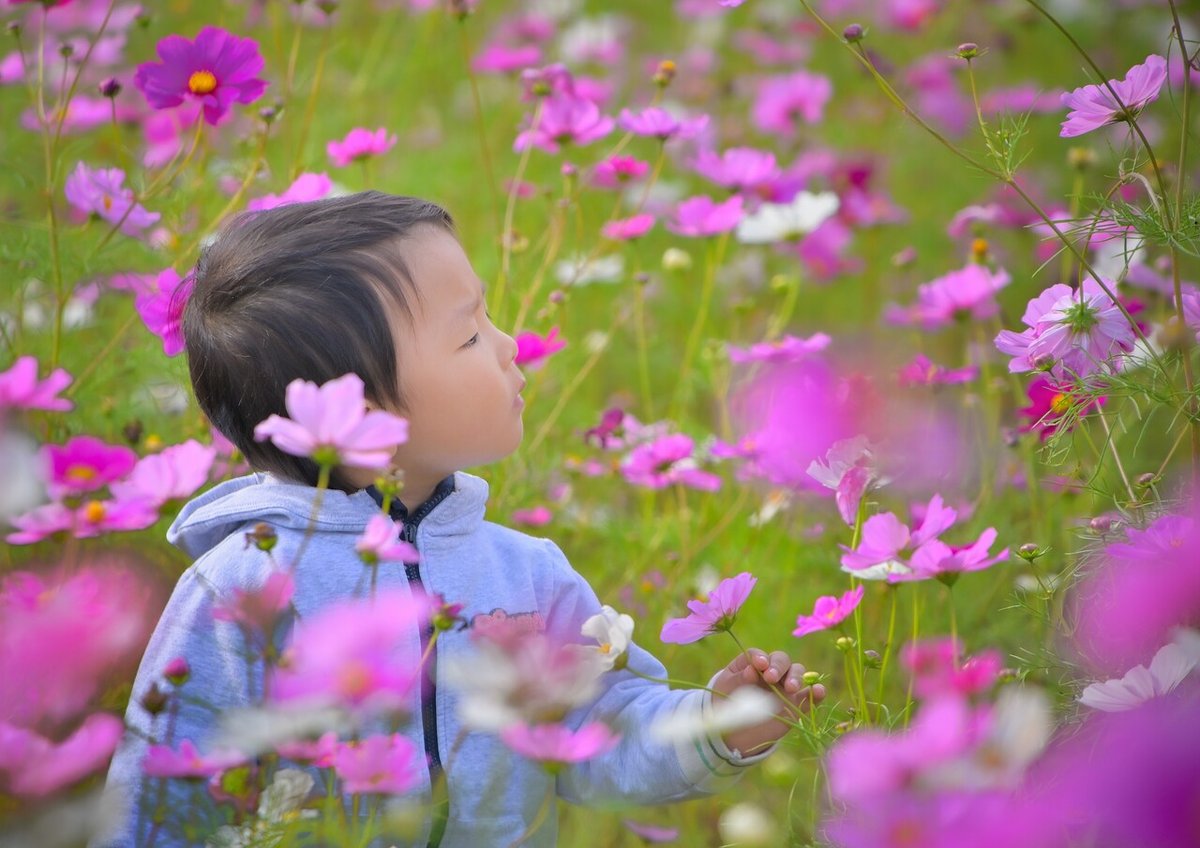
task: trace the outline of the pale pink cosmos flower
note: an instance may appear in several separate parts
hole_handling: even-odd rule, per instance
[[[729,148],[718,155],[715,151],[703,150],[698,153],[693,168],[697,173],[718,185],[736,192],[754,192],[765,188],[779,179],[781,173],[774,154],[769,151],[746,147]]]
[[[660,636],[661,640],[668,643],[687,644],[700,640],[711,634],[730,630],[735,622],[737,614],[757,582],[757,578],[748,572],[743,572],[734,577],[723,579],[705,600],[693,600],[686,603],[690,614],[683,618],[670,619],[664,624]]]
[[[852,438],[840,440],[832,445],[822,459],[816,459],[808,466],[807,474],[827,489],[833,490],[839,514],[847,525],[854,527],[862,497],[869,488],[877,487],[887,482],[879,475],[874,451],[867,437],[859,435]]]
[[[61,133],[66,134],[83,133],[112,123],[114,119],[113,102],[106,98],[99,98],[76,94],[62,109],[55,111],[47,110],[45,117],[45,125],[35,109],[29,109],[22,113],[20,122],[24,128],[34,131],[40,131],[44,126],[54,129],[61,118]],[[115,111],[116,122],[123,124],[136,123],[140,118],[140,111],[125,104],[117,103]]]
[[[329,141],[325,147],[328,155],[334,167],[345,167],[355,162],[386,153],[396,145],[398,139],[395,134],[389,134],[386,128],[381,127],[373,131],[363,128],[353,128],[344,139]]]
[[[514,523],[532,527],[541,527],[550,523],[553,519],[553,513],[547,506],[539,505],[531,508],[514,510],[510,517]]]
[[[363,380],[353,372],[318,386],[314,383],[298,379],[291,382],[286,388],[285,403],[290,419],[274,414],[255,427],[255,439],[260,442],[269,439],[281,450],[288,454],[312,457],[318,464],[332,467],[342,464],[366,468],[384,468],[390,462],[396,447],[408,440],[407,420],[381,410],[365,411]]]
[[[392,519],[385,515],[377,514],[371,517],[362,535],[356,540],[355,549],[363,561],[370,566],[382,562],[400,562],[411,563],[418,562],[420,558],[415,547],[402,539],[403,523]]]
[[[544,98],[536,126],[531,126],[519,133],[514,143],[514,150],[519,152],[530,146],[536,147],[549,153],[558,153],[562,144],[587,145],[609,134],[615,125],[612,118],[602,114],[598,105],[593,101],[577,96],[565,94],[557,94]]]
[[[26,355],[17,358],[9,369],[0,373],[0,411],[9,408],[32,409],[51,411],[68,411],[74,407],[72,401],[56,396],[74,381],[72,376],[62,368],[58,368],[42,381],[37,378],[38,364],[35,356]]]
[[[250,639],[257,642],[274,632],[276,624],[290,605],[294,590],[294,578],[289,571],[275,570],[268,575],[261,586],[255,589],[236,589],[229,597],[218,599],[213,606],[212,616],[214,620],[234,623],[247,633]]]
[[[471,61],[472,70],[478,73],[506,74],[530,68],[542,63],[542,49],[534,44],[511,46],[493,42],[487,45]]]
[[[980,370],[979,366],[967,366],[957,369],[950,369],[934,363],[924,354],[918,354],[911,362],[902,367],[898,373],[899,384],[904,387],[921,386],[951,385],[972,382],[978,377]]]
[[[545,724],[537,725],[515,724],[501,731],[501,738],[508,747],[519,755],[542,763],[547,768],[552,770],[564,764],[582,762],[604,754],[616,746],[621,737],[602,722],[592,722],[574,730],[563,724]]]
[[[185,346],[182,330],[182,315],[194,286],[194,276],[190,273],[182,277],[172,268],[168,267],[158,274],[154,290],[138,292],[135,297],[135,308],[147,328],[161,339],[164,355],[175,356],[182,352]]]
[[[146,146],[141,163],[148,168],[156,168],[167,164],[182,152],[186,133],[201,119],[202,108],[199,104],[191,103],[169,111],[152,113],[144,118],[141,123],[143,136]]]
[[[836,596],[820,596],[815,603],[812,615],[808,616],[798,615],[793,635],[800,637],[836,626],[850,616],[860,603],[866,588],[861,585],[845,593],[840,598]]]
[[[246,762],[246,756],[238,752],[230,751],[215,751],[205,755],[200,754],[193,741],[189,739],[182,739],[176,750],[167,745],[157,744],[148,747],[142,763],[142,771],[146,776],[164,778],[207,778],[217,773]]]
[[[617,123],[622,129],[635,135],[653,137],[665,142],[674,139],[685,140],[695,138],[708,126],[710,116],[704,115],[682,120],[678,119],[667,110],[661,107],[649,107],[639,112],[634,112],[628,109],[622,110]]]
[[[633,240],[644,236],[654,225],[656,220],[653,214],[645,213],[640,213],[626,219],[616,219],[606,222],[601,229],[601,235],[605,238],[617,241]]]
[[[1111,123],[1132,120],[1150,103],[1156,100],[1167,78],[1167,60],[1161,56],[1150,54],[1142,64],[1133,66],[1123,80],[1110,80],[1107,85],[1088,85],[1063,94],[1061,98],[1062,105],[1070,110],[1060,130],[1060,137],[1076,137]]]
[[[83,503],[73,511],[70,530],[76,538],[91,538],[111,532],[123,532],[141,530],[151,526],[158,520],[158,511],[153,505],[140,497],[131,499],[117,498],[90,500]]]
[[[609,408],[603,413],[600,424],[585,431],[583,435],[584,441],[606,450],[621,450],[639,443],[652,441],[670,433],[670,423],[665,421],[646,424],[641,422],[632,414],[619,408]]]
[[[1175,690],[1197,665],[1197,658],[1190,655],[1176,643],[1169,643],[1156,652],[1148,668],[1144,665],[1136,665],[1120,678],[1090,684],[1083,690],[1078,699],[1080,703],[1091,708],[1108,712],[1116,712],[1134,709],[1150,699],[1165,696]]]
[[[700,469],[693,455],[694,445],[692,438],[683,434],[668,434],[650,442],[638,445],[622,460],[620,470],[625,479],[631,484],[653,489],[661,489],[673,485],[681,485],[705,491],[717,491],[721,485],[721,477]]]
[[[125,731],[123,723],[116,717],[103,713],[89,715],[78,728],[62,742],[56,743],[31,730],[0,720],[0,782],[11,794],[24,798],[41,798],[66,788],[106,765]]]
[[[281,195],[271,194],[250,201],[246,208],[251,211],[267,210],[290,204],[321,199],[329,195],[333,187],[332,181],[325,172],[315,173],[301,173]]]
[[[135,201],[133,190],[124,186],[125,172],[118,168],[92,169],[80,161],[64,183],[65,198],[76,209],[86,214],[93,214],[119,228],[125,235],[136,236],[147,227],[159,220],[159,213],[150,212]]]
[[[75,436],[63,445],[44,445],[41,452],[49,472],[49,492],[56,497],[94,491],[128,475],[137,463],[137,455],[128,447],[121,445],[111,445],[93,436]]]
[[[520,333],[516,338],[517,350],[515,364],[528,370],[535,371],[543,366],[548,358],[565,348],[568,342],[558,337],[559,329],[556,325],[543,337],[535,333],[528,331]]]
[[[601,161],[594,166],[592,173],[592,183],[596,186],[613,189],[637,180],[645,176],[649,170],[649,163],[630,156],[623,156],[617,155]]]
[[[706,237],[730,231],[736,228],[743,216],[743,197],[736,195],[720,203],[714,202],[709,196],[701,195],[686,199],[675,207],[672,220],[667,224],[668,229],[680,235],[691,237]]]
[[[811,125],[822,120],[824,107],[832,97],[832,84],[827,77],[805,71],[798,71],[789,75],[770,77],[761,85],[752,108],[752,117],[758,128],[765,132],[789,137],[797,130],[800,120]]]
[[[869,576],[865,572],[873,566],[899,564],[901,574],[912,573],[906,561],[910,552],[935,539],[955,522],[958,513],[952,508],[945,507],[941,495],[935,494],[928,503],[923,521],[912,531],[891,512],[872,515],[863,522],[861,538],[856,548],[841,546],[844,553],[841,559],[843,569],[865,579]]]
[[[999,306],[996,300],[996,293],[1009,284],[1011,277],[1002,268],[994,272],[981,265],[971,264],[960,270],[949,273],[919,286],[916,303],[909,307],[890,306],[885,313],[886,320],[897,325],[918,324],[927,330],[939,329],[959,321],[986,320],[998,314]]]
[[[952,638],[944,637],[910,642],[901,649],[900,658],[903,665],[912,674],[914,695],[924,699],[944,696],[965,697],[983,693],[995,684],[1003,667],[1002,657],[997,651],[989,650],[963,658],[961,644]]]
[[[159,508],[170,501],[189,498],[207,482],[209,472],[216,458],[216,447],[203,445],[193,439],[181,444],[168,447],[159,453],[142,458],[126,478],[111,485],[110,490],[117,498],[131,500],[141,498]]]
[[[995,528],[986,528],[975,542],[964,546],[951,546],[937,539],[930,540],[915,550],[909,562],[915,580],[932,577],[951,582],[962,572],[982,570],[998,562],[1008,560],[1009,548],[1004,548],[994,556],[989,556],[989,551],[997,536]]]
[[[726,348],[731,364],[767,363],[786,363],[798,361],[825,350],[833,340],[828,334],[818,332],[807,338],[798,337],[789,334],[776,341],[756,343],[744,348],[728,344]]]
[[[342,791],[352,794],[383,794],[398,795],[406,793],[420,782],[422,771],[420,756],[415,745],[401,733],[387,735],[371,735],[360,741],[338,743],[332,758],[333,768],[342,782]]]

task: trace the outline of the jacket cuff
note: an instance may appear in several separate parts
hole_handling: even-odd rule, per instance
[[[696,735],[678,740],[675,744],[677,756],[684,776],[700,791],[714,794],[729,788],[739,780],[747,767],[756,764],[774,752],[777,743],[757,754],[746,756],[726,745],[717,731],[702,731]],[[713,709],[711,692],[697,690],[677,707],[677,721],[702,726],[710,724]]]

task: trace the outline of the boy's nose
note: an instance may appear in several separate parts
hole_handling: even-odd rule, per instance
[[[513,337],[506,333],[501,332],[502,338],[502,351],[503,361],[506,365],[515,361],[518,351],[518,346]]]

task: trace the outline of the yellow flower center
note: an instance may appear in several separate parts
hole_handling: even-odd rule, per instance
[[[65,475],[71,482],[81,483],[92,481],[96,476],[96,471],[94,467],[83,465],[75,465],[68,468]]]
[[[113,206],[113,199],[109,195],[105,194],[102,201],[105,211],[111,211]]]
[[[369,692],[372,680],[369,669],[361,662],[355,661],[348,664],[343,668],[338,676],[338,689],[341,694],[351,698],[361,697]]]
[[[612,645],[609,643],[601,643],[599,646],[599,652],[606,655],[610,653],[612,649]]]
[[[211,71],[205,70],[198,70],[191,74],[188,81],[188,88],[191,93],[198,95],[205,95],[211,93],[217,86],[217,80],[215,76]]]
[[[98,523],[105,517],[106,511],[104,504],[98,501],[89,501],[83,510],[84,518],[90,523]]]
[[[1071,405],[1071,399],[1069,395],[1062,393],[1057,393],[1051,398],[1050,407],[1053,412],[1058,415],[1062,415],[1070,409]]]

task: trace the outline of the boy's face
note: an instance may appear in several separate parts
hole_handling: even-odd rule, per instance
[[[405,472],[406,488],[414,497],[427,495],[441,478],[454,471],[502,459],[517,449],[523,434],[521,390],[526,382],[515,364],[516,342],[492,324],[485,307],[483,286],[457,240],[450,233],[428,226],[417,233],[403,249],[420,297],[412,299],[412,322],[402,316],[395,318],[399,378],[408,408],[400,411],[409,420],[409,440],[396,451],[396,466]]]

